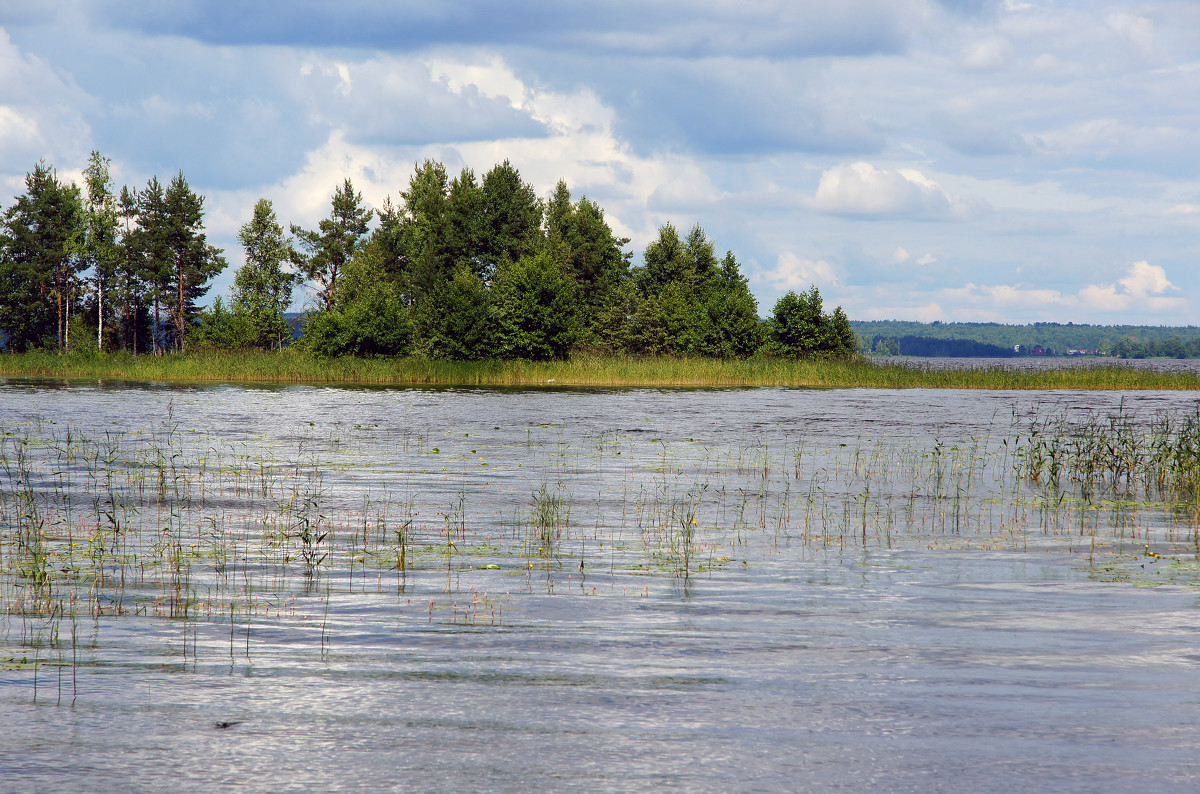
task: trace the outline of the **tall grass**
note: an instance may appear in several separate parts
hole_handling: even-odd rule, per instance
[[[1015,390],[1200,390],[1200,374],[1151,372],[1116,365],[1039,371],[1016,371],[999,368],[975,369],[924,369],[862,360],[789,360],[760,356],[742,360],[661,357],[641,358],[579,354],[566,361],[539,362],[507,361],[452,362],[415,356],[395,359],[318,358],[295,350],[279,352],[206,352],[167,356],[97,355],[59,355],[51,353],[0,354],[0,375],[76,379],[185,382],[288,383],[386,385],[618,387],[682,387],[945,388]]]

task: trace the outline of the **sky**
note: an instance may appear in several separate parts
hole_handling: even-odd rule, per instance
[[[736,254],[765,315],[784,292],[818,286],[828,307],[841,304],[852,319],[1192,325],[1200,294],[1200,3],[1019,0],[618,0],[614,2],[369,0],[265,2],[261,0],[0,0],[0,205],[9,206],[39,159],[77,182],[92,149],[110,158],[116,183],[139,187],[155,174],[164,182],[180,170],[206,201],[208,234],[231,262],[210,295],[226,293],[243,255],[235,237],[260,196],[272,200],[281,221],[312,228],[328,213],[333,189],[348,177],[372,207],[400,197],[417,162],[430,158],[481,174],[507,158],[544,197],[562,177],[575,195],[595,199],[640,263],[642,250],[668,221],[685,232],[698,222],[719,248]]]

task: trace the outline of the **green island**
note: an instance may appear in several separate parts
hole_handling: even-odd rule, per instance
[[[911,352],[915,333],[926,340],[946,332],[942,326],[852,324],[840,306],[827,313],[817,286],[784,294],[764,319],[733,251],[721,257],[699,223],[682,235],[671,223],[662,226],[637,265],[595,201],[572,197],[564,181],[544,200],[507,160],[477,179],[469,167],[452,179],[441,162],[419,163],[397,202],[370,209],[348,179],[334,189],[329,214],[315,229],[281,225],[269,200],[260,198],[237,236],[245,252],[228,303],[219,295],[207,308],[198,303],[227,264],[224,252],[209,244],[204,227],[204,203],[179,172],[165,187],[155,176],[142,188],[114,188],[107,159],[93,151],[82,187],[60,180],[52,167],[40,162],[26,177],[26,190],[0,216],[0,374],[10,376],[187,382],[296,383],[474,386],[648,387],[814,387],[1029,389],[1197,389],[1196,374],[1152,372],[1094,362],[1089,366],[1015,371],[1012,367],[950,368],[885,363],[863,354]],[[1011,329],[973,327],[980,344],[1011,340]],[[298,288],[308,287],[311,303],[298,319],[285,314]],[[1187,343],[1153,341],[1151,353],[1186,355]],[[1123,335],[1115,346],[1128,355],[1133,349]],[[1057,325],[1055,345],[1068,341]]]

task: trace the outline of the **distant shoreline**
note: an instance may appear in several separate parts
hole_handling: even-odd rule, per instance
[[[1193,372],[1155,372],[1120,364],[1032,370],[915,367],[896,363],[879,363],[863,357],[849,360],[791,360],[762,356],[733,360],[702,358],[642,358],[578,355],[564,361],[532,362],[519,360],[458,362],[416,357],[394,358],[319,358],[297,351],[278,352],[206,352],[181,355],[60,355],[49,353],[0,354],[0,377],[146,382],[479,387],[680,388],[783,387],[812,388],[931,388],[1025,390],[1200,390],[1200,374]]]

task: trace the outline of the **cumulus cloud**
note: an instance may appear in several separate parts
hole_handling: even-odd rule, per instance
[[[775,269],[760,273],[756,280],[766,282],[780,292],[805,290],[814,285],[823,288],[837,287],[840,283],[833,266],[823,260],[802,259],[790,251],[786,251],[779,255]]]
[[[92,104],[87,96],[74,85],[60,76],[47,61],[23,53],[4,28],[0,27],[0,178],[12,185],[40,159],[72,166],[81,163],[88,150],[92,133],[82,114]]]
[[[866,162],[858,162],[850,165],[832,167],[823,173],[809,206],[816,211],[833,214],[871,216],[897,215],[936,218],[962,217],[970,213],[967,204],[951,196],[938,184],[917,170],[909,169],[886,170],[877,168]]]
[[[930,290],[896,284],[874,284],[846,287],[838,297],[852,317],[858,319],[880,319],[955,320],[977,322],[1001,322],[1068,321],[1108,324],[1137,323],[1186,323],[1190,315],[1190,301],[1183,296],[1167,294],[1178,291],[1167,278],[1163,268],[1140,261],[1128,266],[1123,277],[1111,283],[1091,283],[1075,290],[1050,288],[1028,283],[989,284],[971,280],[959,286],[944,286]]]
[[[959,288],[949,288],[938,291],[938,299],[961,310],[1000,309],[999,316],[1007,316],[1005,310],[1018,309],[1061,319],[1074,316],[1109,316],[1133,313],[1144,318],[1185,311],[1189,304],[1183,297],[1166,297],[1165,293],[1178,290],[1167,278],[1164,268],[1140,260],[1129,267],[1125,276],[1114,283],[1089,284],[1072,293],[1023,284],[1007,285],[984,285],[969,283]]]
[[[1145,297],[1148,293],[1162,294],[1170,290],[1176,291],[1179,289],[1167,279],[1164,267],[1154,266],[1143,260],[1135,263],[1131,267],[1126,277],[1119,280],[1129,295],[1139,297]]]

